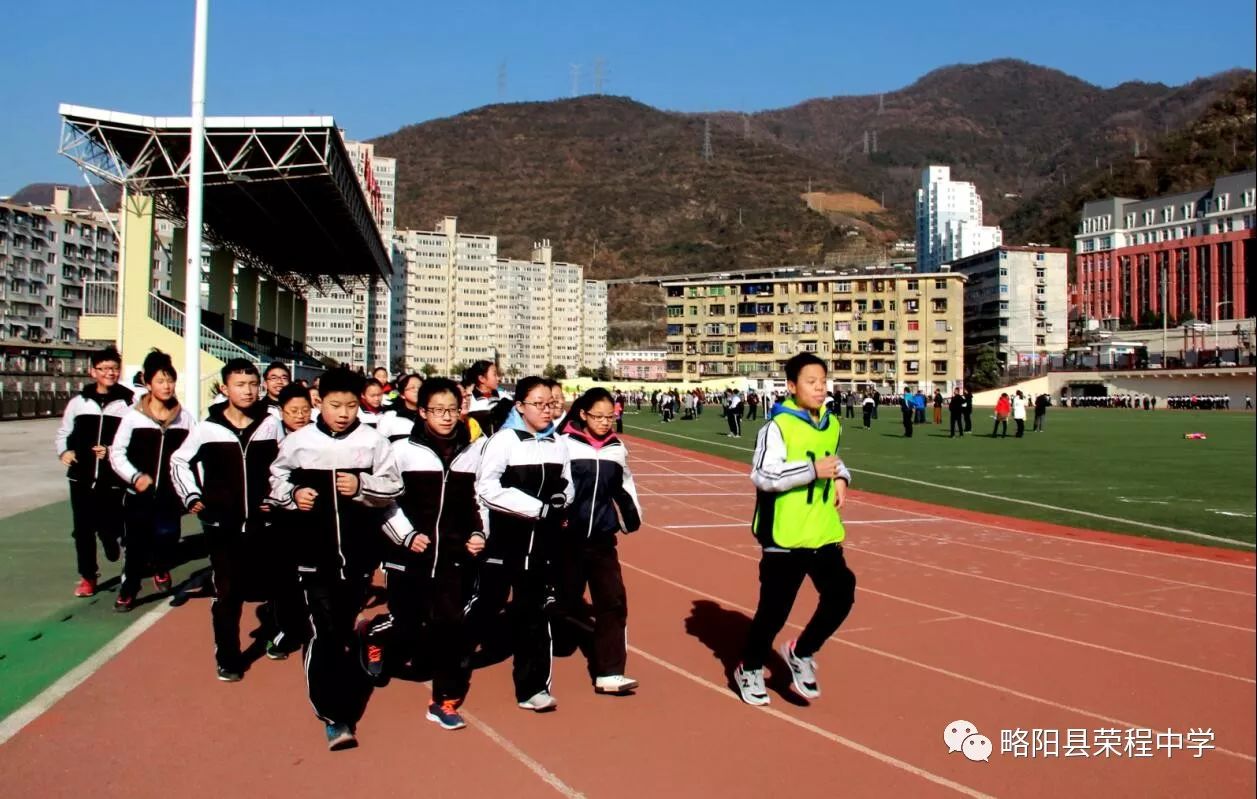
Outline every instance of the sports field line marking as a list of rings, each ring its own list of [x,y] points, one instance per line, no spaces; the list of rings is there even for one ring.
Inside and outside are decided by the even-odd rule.
[[[512,742],[500,734],[481,719],[464,709],[461,714],[472,722],[472,728],[480,731],[519,762],[562,795],[571,799],[585,799],[585,795],[570,786],[540,763],[521,750]]]
[[[1024,627],[970,614],[960,614],[974,621],[1022,633],[1118,655],[1250,684],[1257,684],[1257,679],[1226,673],[1143,654]],[[856,591],[942,613],[958,613],[955,609],[938,606],[857,585]],[[648,523],[643,525],[654,527],[665,534],[757,563],[760,558],[659,527]]]
[[[956,540],[912,530],[897,530],[905,535],[927,539],[951,546],[959,546],[1032,560],[1037,560],[1102,572],[1151,580],[1168,584],[1157,588],[1132,592],[1132,595],[1187,587],[1230,594],[1252,598],[1257,595],[1251,592],[1219,587],[1201,583],[1196,583],[1120,569],[1083,563],[1076,561],[1033,554],[1018,550],[1011,550],[964,541]],[[945,517],[931,516],[920,514],[915,518],[907,521],[935,520],[944,521],[953,521]],[[867,505],[871,507],[881,508],[881,506],[857,500],[848,500],[853,504]],[[850,524],[850,521],[844,520],[844,524]]]
[[[1256,629],[1198,618],[1179,615],[1133,605],[1129,605],[1063,591],[956,570],[951,568],[918,560],[903,558],[851,543],[847,545],[854,550],[874,556],[907,563],[911,565],[969,578],[1001,584],[1023,589],[1126,610],[1188,622],[1231,629],[1249,633],[1257,633]],[[698,525],[716,527],[740,527],[748,524],[737,517],[715,509],[703,509],[711,515],[725,518],[737,523],[732,525]],[[899,528],[898,532],[912,534]],[[665,529],[679,529],[673,527]]]
[[[747,707],[753,712],[761,712],[823,738],[829,741],[862,754],[894,768],[976,799],[995,799],[992,796],[919,767],[888,754],[871,748],[826,729],[795,717],[769,706]],[[721,686],[636,646],[630,645],[627,649],[640,657],[675,674],[737,702],[742,702],[726,688]]]
[[[142,615],[78,666],[68,672],[23,706],[14,711],[0,722],[0,746],[5,743],[47,711],[86,680],[173,609],[173,605],[167,601]]]
[[[1147,726],[1059,702],[995,683],[985,681],[960,673],[909,658],[870,646],[831,636],[828,640],[844,646],[949,677],[957,680],[1067,712],[1085,716],[1126,729],[1143,729]],[[625,560],[621,560],[621,565],[678,589],[722,604],[753,615],[754,609],[685,584],[677,582],[637,566]],[[1215,751],[1250,762],[1257,763],[1257,756],[1218,747]],[[788,621],[786,627],[802,630],[803,626]]]
[[[1076,509],[1062,507],[1034,501],[968,489],[863,469],[850,469],[855,474],[866,474],[881,478],[894,480],[1001,501],[1025,505],[1053,511],[1126,524],[1164,532],[1188,536],[1245,549],[1257,549],[1257,544],[1187,529],[1176,528]],[[658,434],[722,446],[746,452],[754,452],[753,448],[708,441],[704,439],[661,431],[654,431]]]
[[[680,529],[730,528],[748,528],[752,525],[748,520],[740,523],[701,524],[671,525],[663,525],[663,528],[671,530]],[[844,525],[861,524],[881,524],[929,521],[933,518],[913,518],[909,519],[844,520]]]
[[[1214,560],[1196,556],[1091,540],[1086,538],[1066,538],[1059,536],[1045,536],[1057,540],[1109,548],[1139,554],[1173,558],[1252,571],[1257,569],[1257,565],[1253,565]],[[995,530],[1000,530],[1043,540],[1044,535],[1013,527],[984,522],[979,522],[951,516],[943,516],[946,520],[961,524]],[[649,444],[636,442],[633,446],[666,453],[674,457],[702,463],[711,466],[707,461],[688,455],[671,452]],[[855,500],[871,506],[889,510],[896,509],[891,506],[879,505],[860,500]],[[703,441],[692,437],[679,436],[690,440]],[[709,442],[716,444],[726,446],[720,442]],[[732,447],[744,451],[743,447]],[[915,511],[902,511],[910,514]]]
[[[665,477],[669,478],[680,477],[694,478],[705,477],[718,477],[727,478],[738,477],[747,478],[749,473],[744,474],[732,472],[690,473],[673,472],[659,473],[644,473],[634,472],[634,478],[651,477]]]
[[[1186,622],[1257,634],[1257,629],[1199,618],[1184,616],[1157,610],[1051,589],[958,570],[947,567],[888,554],[871,549],[864,545],[852,545],[848,547],[862,553],[962,577],[983,581],[1104,606]]]

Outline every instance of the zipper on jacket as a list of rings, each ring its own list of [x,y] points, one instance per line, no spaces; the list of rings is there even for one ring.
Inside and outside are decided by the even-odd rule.
[[[597,498],[597,491],[600,472],[600,468],[601,458],[600,451],[595,450],[595,478],[591,495],[590,504],[590,518],[587,535],[587,541],[592,539],[592,531],[594,523],[595,510]]]
[[[531,527],[528,547],[525,558],[525,571],[528,571],[530,567],[530,559],[534,544],[537,526],[536,521]],[[545,461],[540,452],[538,452],[538,459],[541,475],[537,493],[540,500],[543,492],[545,475]],[[534,437],[535,446],[541,447],[541,439]],[[553,507],[549,508],[552,512]],[[544,498],[542,501],[547,502]]]
[[[98,433],[96,441],[96,446],[100,446],[101,440],[103,436],[103,425],[105,410],[105,406],[98,402],[100,409],[100,414],[98,422]],[[95,453],[93,453],[94,465],[94,472],[93,476],[92,487],[95,488],[96,483],[99,479],[100,459],[95,457]]]
[[[162,459],[164,452],[164,443],[166,435],[166,428],[163,427],[160,431],[159,447],[157,460],[155,466],[154,482],[153,489],[155,498],[160,487],[160,473],[162,469]]]
[[[332,484],[332,495],[335,529],[339,557],[341,561],[340,576],[342,580],[345,579],[345,567],[347,564],[342,545],[339,513],[338,492],[338,488],[336,484],[337,470],[333,469],[332,474],[333,479]]]
[[[446,490],[446,485],[450,471],[443,466],[443,477],[439,497],[438,511],[436,517],[434,525],[434,534],[431,544],[434,548],[433,555],[433,562],[430,576],[435,577],[436,570],[439,557],[440,522],[443,513]]]
[[[252,443],[252,438],[244,444],[240,443],[239,436],[237,436],[237,443],[241,450],[242,456],[242,476],[244,508],[244,520],[242,526],[242,533],[247,528],[247,524],[249,520],[249,507],[247,456],[248,446]]]

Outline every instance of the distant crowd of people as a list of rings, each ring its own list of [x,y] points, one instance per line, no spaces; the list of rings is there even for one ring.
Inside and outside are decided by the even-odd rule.
[[[1170,409],[1204,410],[1230,410],[1230,395],[1192,395],[1175,395],[1167,398],[1167,404]],[[1251,397],[1246,397],[1246,409],[1252,409]]]

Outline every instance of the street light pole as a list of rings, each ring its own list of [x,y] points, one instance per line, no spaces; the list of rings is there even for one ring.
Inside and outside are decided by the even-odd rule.
[[[184,406],[195,420],[200,418],[201,393],[200,380],[201,316],[200,300],[204,173],[205,99],[208,0],[196,0],[192,92],[192,116],[190,140],[190,168],[187,225],[186,277],[184,305],[185,377]]]

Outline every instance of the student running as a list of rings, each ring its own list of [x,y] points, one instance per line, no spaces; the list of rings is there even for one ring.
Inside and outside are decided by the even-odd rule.
[[[469,403],[468,414],[477,424],[486,436],[492,436],[503,423],[512,407],[510,401],[503,403],[511,397],[499,390],[500,375],[497,365],[489,360],[482,360],[474,363],[463,376],[464,385],[469,388]]]
[[[419,393],[425,379],[417,374],[409,374],[398,379],[397,386],[397,398],[381,416],[377,430],[391,442],[407,438],[420,418],[418,402]]]
[[[628,461],[627,448],[612,430],[617,415],[611,394],[603,388],[594,388],[585,393],[573,406],[561,438],[567,450],[574,489],[574,502],[568,512],[568,523],[562,531],[560,547],[560,597],[566,617],[582,632],[592,629],[592,634],[584,637],[582,649],[586,651],[596,693],[626,694],[639,686],[637,681],[625,675],[626,653],[627,597],[617,553],[617,533],[631,533],[640,528],[642,515]],[[585,603],[584,595],[588,584],[593,607]]]
[[[269,591],[274,571],[272,513],[264,502],[269,494],[269,475],[283,435],[281,420],[259,401],[259,371],[250,361],[234,358],[221,369],[222,387],[228,401],[210,407],[207,419],[199,423],[171,459],[173,483],[185,510],[199,517],[207,540],[215,595],[211,611],[218,680],[229,682],[240,681],[246,668],[240,645],[240,622],[244,598]],[[300,630],[301,609],[290,596],[269,596],[280,627],[272,631],[264,648],[267,657],[278,660],[286,658],[290,648],[284,632]],[[273,407],[283,413],[278,401]]]
[[[380,530],[384,515],[378,509],[387,507],[401,494],[401,483],[387,440],[358,420],[358,399],[364,388],[363,377],[340,367],[323,374],[320,385],[322,400],[317,421],[286,436],[271,470],[270,499],[281,508],[302,513],[301,536],[294,541],[299,580],[309,611],[313,634],[305,649],[305,669],[310,702],[324,726],[329,750],[339,750],[357,746],[356,725],[362,709],[355,690],[363,680],[352,653],[355,618],[362,606],[371,575],[379,561]]]
[[[131,411],[132,390],[118,384],[122,358],[111,346],[91,354],[89,374],[93,382],[84,385],[81,392],[70,399],[55,438],[55,448],[60,461],[67,467],[77,568],[80,580],[73,594],[77,597],[95,596],[98,578],[97,537],[109,562],[118,562],[121,553],[123,500],[124,486],[106,460],[121,420]]]
[[[143,577],[152,576],[157,592],[169,591],[172,586],[171,570],[180,533],[182,506],[171,479],[170,459],[188,436],[194,422],[189,413],[181,407],[175,395],[177,374],[169,355],[153,349],[144,359],[142,374],[146,393],[122,420],[109,451],[110,464],[117,475],[128,487],[124,500],[126,552],[122,580],[115,602],[115,610],[125,612],[133,610]]]
[[[518,707],[541,712],[555,709],[558,705],[551,693],[551,637],[546,608],[553,595],[550,560],[565,510],[574,497],[566,448],[556,437],[552,419],[552,394],[542,377],[526,377],[518,385],[514,407],[516,412],[486,444],[477,478],[477,495],[488,510],[488,535],[476,590],[468,609],[468,620],[475,640],[482,641],[491,622],[502,610],[511,594],[510,618],[513,649],[513,677]]]
[[[469,650],[464,621],[464,589],[466,573],[475,569],[474,557],[484,548],[485,535],[475,489],[476,474],[487,439],[472,440],[467,425],[460,419],[461,391],[455,382],[440,377],[425,381],[417,396],[420,420],[406,438],[391,445],[404,490],[384,529],[392,543],[382,558],[387,582],[389,611],[359,625],[368,673],[376,679],[420,653],[421,636],[432,673],[432,696],[426,718],[452,731],[466,726],[458,711],[469,688]]]
[[[752,706],[770,703],[762,672],[775,636],[784,627],[805,576],[810,578],[820,597],[817,609],[797,640],[783,643],[779,651],[790,669],[793,690],[806,700],[820,697],[814,655],[845,620],[854,603],[855,576],[846,565],[842,545],[845,535],[840,513],[851,474],[837,455],[841,434],[839,418],[825,411],[826,363],[810,353],[800,353],[785,363],[789,397],[774,408],[771,422],[764,425],[757,438],[751,478],[758,491],[752,529],[761,546],[759,601],[734,679],[743,700]]]

